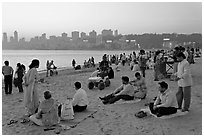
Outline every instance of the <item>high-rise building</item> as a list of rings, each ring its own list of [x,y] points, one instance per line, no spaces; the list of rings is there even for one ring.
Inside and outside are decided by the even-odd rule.
[[[96,38],[97,34],[95,30],[93,30],[93,31],[89,33],[89,43],[96,43]]]
[[[3,42],[6,43],[8,42],[7,33],[5,31],[3,34]]]
[[[85,32],[81,32],[80,36],[81,34],[81,39],[83,40],[87,38],[86,33]]]
[[[73,41],[77,41],[79,38],[79,32],[77,31],[73,31],[72,34],[72,39]]]
[[[46,37],[46,33],[43,33],[41,36],[42,41],[43,40],[46,40],[47,38]]]
[[[67,32],[66,34],[65,32],[61,34],[62,38],[65,39],[67,38]]]
[[[14,42],[14,37],[12,35],[10,38],[10,42]]]
[[[17,42],[18,42],[18,32],[16,31],[14,31],[14,41]]]
[[[118,36],[118,30],[115,30],[114,32],[114,36]]]
[[[106,29],[102,30],[102,36],[110,36],[108,35],[112,36],[113,35],[113,31],[111,29],[107,30]]]

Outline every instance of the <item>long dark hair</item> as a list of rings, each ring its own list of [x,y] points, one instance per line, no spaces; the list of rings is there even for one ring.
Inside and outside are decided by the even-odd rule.
[[[30,69],[35,68],[33,67],[39,66],[39,60],[37,59],[33,59],[30,65],[29,66]]]

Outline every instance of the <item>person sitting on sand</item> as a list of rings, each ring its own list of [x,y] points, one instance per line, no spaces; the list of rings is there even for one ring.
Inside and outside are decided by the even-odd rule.
[[[135,75],[136,79],[129,82],[136,88],[135,91],[135,95],[134,93],[135,98],[145,99],[143,98],[145,98],[147,93],[147,89],[146,85],[145,80],[138,71],[137,73],[136,71]]]
[[[173,114],[177,112],[177,107],[178,107],[177,103],[176,94],[170,90],[168,88],[168,84],[165,82],[163,81],[157,84],[159,84],[159,90],[160,92],[157,97],[154,103],[150,103],[149,106],[149,110],[150,108],[151,113],[157,115],[157,117],[160,117],[164,115],[168,115]]]
[[[129,78],[126,76],[122,76],[122,85],[116,89],[113,93],[110,94],[105,96],[106,97],[99,97],[103,102],[105,104],[112,104],[121,99],[126,100],[133,100],[134,98],[134,90],[133,86],[129,83]]]
[[[91,77],[97,77],[100,71],[98,67],[97,66],[97,70],[94,71],[91,75]]]
[[[46,99],[41,102],[37,113],[29,117],[29,119],[35,123],[36,124],[40,126],[52,126],[58,124],[60,119],[59,120],[58,111],[58,107],[57,103],[52,97],[51,93],[49,91],[45,91],[44,94],[44,98]]]
[[[114,72],[111,66],[110,68],[109,66],[108,71],[108,77],[109,79],[113,79],[114,77]]]
[[[85,110],[86,110],[87,107],[89,102],[88,99],[87,95],[85,90],[81,88],[81,83],[79,82],[75,82],[74,86],[75,85],[76,92],[73,98],[72,104],[74,112],[81,112]]]

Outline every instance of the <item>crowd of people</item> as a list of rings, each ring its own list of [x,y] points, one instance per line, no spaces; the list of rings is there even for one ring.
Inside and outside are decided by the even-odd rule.
[[[150,68],[150,64],[152,63],[154,67],[154,71],[155,81],[162,79],[166,74],[166,67],[164,67],[165,63],[168,59],[173,59],[174,65],[173,74],[171,75],[176,76],[174,80],[178,82],[178,92],[175,94],[169,89],[168,84],[164,81],[157,83],[159,84],[158,89],[160,92],[155,101],[149,104],[149,108],[151,112],[159,117],[175,113],[179,110],[183,112],[188,112],[190,107],[191,98],[191,94],[192,78],[190,70],[190,64],[194,63],[194,49],[189,50],[189,47],[186,51],[184,47],[175,47],[173,51],[169,51],[159,50],[155,52],[150,51],[145,53],[145,50],[140,50],[137,56],[135,52],[131,54],[126,56],[125,53],[118,55],[110,55],[104,54],[97,70],[90,75],[104,78],[107,75],[110,79],[114,79],[114,72],[111,66],[113,63],[117,65],[125,66],[127,63],[130,67],[130,70],[134,70],[135,79],[130,80],[128,76],[123,75],[121,79],[122,83],[121,86],[117,88],[111,93],[100,98],[103,104],[112,104],[120,100],[124,100],[145,99],[148,93],[148,91],[145,80],[146,75],[145,71]],[[40,103],[37,86],[39,79],[37,68],[38,68],[40,63],[38,59],[34,59],[29,66],[29,68],[25,74],[25,65],[18,63],[15,73],[13,68],[9,66],[9,62],[5,60],[5,66],[2,67],[2,72],[4,76],[5,90],[5,94],[12,94],[12,86],[13,74],[15,75],[14,78],[17,79],[17,86],[20,92],[24,92],[24,105],[27,112],[26,116],[27,115],[30,119],[32,121],[38,125],[43,126],[51,126],[59,123],[62,118],[62,114],[65,109],[63,109],[63,102],[57,102],[53,99],[50,91],[44,91],[44,100]],[[74,112],[81,112],[86,110],[89,104],[88,98],[86,92],[82,87],[81,83],[77,81],[74,84],[76,93],[71,100],[71,106]],[[47,75],[52,69],[56,68],[53,62],[47,61]],[[94,66],[94,58],[92,57],[89,62]],[[72,65],[75,69],[76,62],[73,58]],[[23,91],[23,84],[25,87]]]

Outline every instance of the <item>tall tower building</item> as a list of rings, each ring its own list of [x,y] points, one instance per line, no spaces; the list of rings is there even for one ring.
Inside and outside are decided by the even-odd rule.
[[[113,31],[111,29],[107,30],[106,29],[102,30],[102,36],[109,36],[107,35],[112,36],[113,35]]]
[[[8,42],[7,33],[5,31],[3,34],[3,42],[6,43]]]
[[[77,41],[79,38],[79,32],[77,31],[73,31],[72,34],[72,39],[73,41]]]
[[[115,36],[118,36],[118,30],[115,30],[114,33]]]
[[[81,32],[80,36],[81,34],[81,39],[86,39],[86,33],[85,32]]]
[[[14,33],[14,41],[17,42],[18,42],[18,32],[16,30]]]
[[[93,31],[89,33],[89,43],[96,43],[96,38],[97,34],[95,30],[93,30]]]

